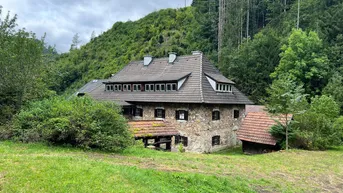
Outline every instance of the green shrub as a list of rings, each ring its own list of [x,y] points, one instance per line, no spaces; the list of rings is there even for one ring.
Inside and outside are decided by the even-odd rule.
[[[338,145],[341,141],[341,137],[342,135],[340,131],[334,127],[334,123],[339,114],[339,107],[332,97],[327,96],[323,95],[324,96],[313,98],[310,107],[304,114],[295,116],[297,130],[295,131],[296,135],[296,146],[307,149],[320,150],[326,149],[331,146]]]
[[[87,149],[92,148],[96,148],[107,151],[119,151],[131,144],[132,140],[131,134],[128,130],[125,118],[120,113],[120,109],[112,103],[97,102],[88,97],[78,98],[77,97],[66,100],[60,97],[53,98],[31,103],[30,105],[22,110],[14,117],[11,135],[9,138],[25,142],[47,142],[60,145],[66,144]]]

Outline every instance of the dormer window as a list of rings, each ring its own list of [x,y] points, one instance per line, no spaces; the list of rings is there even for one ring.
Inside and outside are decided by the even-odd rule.
[[[160,84],[160,89],[161,91],[165,91],[165,84]]]
[[[228,84],[216,83],[216,91],[219,92],[232,92],[232,88],[231,85]]]
[[[123,91],[131,91],[131,85],[129,84],[124,84],[123,87]]]
[[[139,84],[134,84],[133,87],[133,91],[141,91],[141,85]]]

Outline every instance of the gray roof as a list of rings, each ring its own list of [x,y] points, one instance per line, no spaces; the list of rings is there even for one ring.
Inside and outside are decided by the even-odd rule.
[[[95,79],[91,81],[86,84],[77,91],[74,95],[78,95],[80,93],[90,93],[95,89],[102,86],[104,81],[106,81],[105,79],[101,79],[99,80]]]
[[[224,76],[221,74],[217,74],[213,73],[205,72],[205,76],[206,75],[212,79],[218,82],[222,83],[235,84],[234,82],[228,79]]]
[[[236,87],[232,86],[232,93],[219,93],[214,90],[206,78],[205,73],[216,78],[222,82],[234,84],[233,82],[225,78],[210,62],[202,53],[198,55],[178,56],[174,63],[168,63],[168,58],[162,58],[154,59],[148,66],[144,66],[142,61],[135,61],[130,63],[115,75],[109,79],[102,81],[105,82],[125,82],[130,81],[132,76],[132,82],[138,81],[137,77],[142,77],[141,81],[157,81],[178,80],[184,77],[187,77],[187,79],[178,91],[165,92],[117,92],[105,91],[105,85],[90,84],[94,87],[87,93],[98,100],[111,101],[142,102],[192,103],[228,104],[253,104],[246,96],[239,91]],[[154,77],[156,79],[150,79],[150,77]]]
[[[148,70],[145,70],[149,67],[148,66],[144,66],[140,64],[139,63],[130,63],[126,68],[115,75],[109,79],[108,80],[107,82],[119,83],[132,82],[157,82],[172,81],[176,81],[181,79],[191,74],[191,72],[169,73],[171,72],[166,71],[159,73],[161,74],[156,73],[152,73]]]

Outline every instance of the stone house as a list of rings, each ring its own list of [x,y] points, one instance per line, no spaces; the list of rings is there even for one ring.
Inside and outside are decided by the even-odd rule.
[[[168,58],[154,58],[150,56],[145,56],[143,61],[135,61],[131,62],[120,71],[108,79],[104,80],[93,80],[80,89],[77,95],[80,96],[87,94],[98,100],[105,101],[112,101],[122,106],[123,114],[128,118],[130,122],[145,121],[144,123],[137,125],[149,125],[149,131],[151,134],[136,136],[136,138],[145,140],[146,145],[149,145],[148,139],[156,139],[152,144],[159,146],[160,143],[166,142],[168,149],[175,149],[181,142],[186,151],[197,152],[211,152],[227,147],[237,145],[236,131],[239,127],[245,112],[245,105],[253,103],[235,87],[235,83],[223,76],[215,66],[199,51],[193,51],[192,55],[182,56],[178,56],[174,53],[170,53]],[[148,122],[157,120],[167,122],[169,126],[160,127],[159,124]],[[171,132],[167,132],[166,128],[175,131],[176,129],[179,133]],[[156,132],[151,130],[154,124],[156,125]],[[132,130],[138,130],[145,129],[144,127],[140,127]]]

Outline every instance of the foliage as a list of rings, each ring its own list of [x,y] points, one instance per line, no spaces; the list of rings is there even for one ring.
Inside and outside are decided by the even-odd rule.
[[[331,95],[335,100],[338,105],[340,106],[341,112],[343,115],[343,77],[337,72],[335,73],[334,73],[326,87],[324,88],[323,93],[323,94],[327,95]]]
[[[288,151],[288,132],[291,125],[292,120],[289,119],[289,115],[301,114],[305,108],[307,103],[302,86],[298,86],[295,81],[291,80],[290,77],[282,76],[278,79],[274,80],[271,86],[267,91],[269,95],[267,102],[266,107],[269,113],[280,116],[282,119],[284,116],[285,122],[283,123],[279,122],[279,126],[283,126],[285,133],[285,146]]]
[[[309,109],[304,114],[295,116],[296,123],[298,130],[296,131],[297,139],[296,145],[302,148],[309,149],[319,150],[323,150],[335,145],[339,145],[341,143],[342,129],[336,129],[340,126],[334,126],[333,124],[339,115],[339,108],[337,104],[332,97],[323,95],[319,97],[317,96],[313,98]]]
[[[288,40],[287,44],[282,46],[282,50],[283,52],[279,55],[281,56],[280,63],[275,70],[271,75],[271,77],[275,78],[286,75],[293,79],[299,84],[303,84],[307,94],[311,94],[313,96],[321,93],[321,91],[328,79],[328,59],[326,55],[323,51],[323,45],[322,41],[315,32],[311,31],[308,33],[304,32],[301,30],[293,30]]]
[[[271,135],[276,138],[277,142],[277,145],[282,149],[286,149],[286,127],[282,124],[280,122],[276,122],[276,124],[271,127],[269,132],[270,132]],[[299,147],[294,145],[296,140],[296,136],[295,131],[296,130],[294,121],[291,121],[289,124],[287,133],[288,135],[289,146],[292,147]]]
[[[42,40],[38,40],[33,32],[27,32],[23,29],[17,29],[16,18],[17,20],[16,14],[12,19],[8,13],[2,20],[2,10],[0,6],[0,88],[0,124],[6,122],[11,119],[12,115],[20,109],[22,105],[28,101],[42,98],[53,95],[54,93],[47,89],[46,82],[43,80],[47,65],[43,64],[44,58],[43,59],[44,41],[44,36]]]
[[[48,142],[54,144],[67,144],[78,147],[87,148],[97,148],[108,151],[118,151],[130,145],[131,137],[127,127],[125,118],[120,115],[119,108],[113,104],[96,102],[89,98],[73,98],[66,100],[60,97],[55,98],[42,100],[43,101],[34,102],[24,109],[14,118],[11,139],[27,142]]]
[[[280,40],[275,31],[269,30],[264,30],[254,36],[254,41],[250,42],[246,42],[241,45],[238,49],[232,51],[232,54],[222,56],[226,64],[225,66],[219,66],[222,73],[227,76],[235,82],[239,90],[248,95],[251,100],[257,103],[261,101],[265,97],[266,93],[266,89],[270,85],[272,81],[269,75],[273,72],[279,60],[280,46]]]

